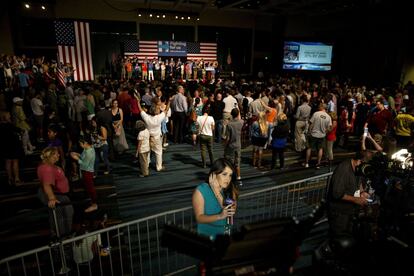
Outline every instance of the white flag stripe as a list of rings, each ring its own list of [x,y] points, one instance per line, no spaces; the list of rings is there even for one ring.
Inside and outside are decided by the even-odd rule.
[[[73,65],[77,64],[75,52],[75,48],[74,47],[70,47],[71,59],[71,64]],[[75,72],[77,71],[73,72],[74,76],[74,80],[77,81],[78,79],[77,72]]]
[[[84,76],[85,79],[89,79],[89,75],[87,66],[86,62],[87,58],[86,49],[85,37],[84,33],[83,22],[76,22],[75,25],[77,24],[77,28],[79,29],[80,39],[79,39],[81,50],[82,57],[82,61]]]
[[[93,80],[94,80],[93,66],[92,59],[92,53],[91,44],[90,35],[89,24],[90,23],[86,24],[86,39],[88,54],[88,66],[90,74],[90,79]]]
[[[83,72],[83,66],[81,66],[81,62],[82,58],[81,54],[81,50],[79,47],[79,43],[80,42],[76,41],[76,53],[77,61],[78,61],[76,69],[77,71],[78,79],[79,81],[83,79],[84,79]],[[75,37],[78,38],[79,38],[79,32],[78,34],[77,24],[76,24],[74,29],[75,33]]]

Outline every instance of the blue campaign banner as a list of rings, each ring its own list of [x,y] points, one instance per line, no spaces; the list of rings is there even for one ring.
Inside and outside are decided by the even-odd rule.
[[[186,42],[178,41],[158,41],[158,56],[163,56],[182,57],[186,57],[187,55],[187,47]]]

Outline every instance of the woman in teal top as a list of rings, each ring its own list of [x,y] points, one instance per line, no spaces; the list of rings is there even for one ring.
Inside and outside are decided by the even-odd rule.
[[[197,187],[193,194],[192,201],[196,220],[198,224],[197,227],[197,233],[208,236],[212,239],[215,239],[218,234],[225,234],[227,223],[227,217],[235,215],[236,203],[238,192],[236,187],[232,181],[232,176],[234,172],[234,168],[230,162],[224,158],[220,158],[213,163],[210,170],[208,178],[208,183],[203,183],[197,186]],[[229,205],[225,203],[225,199],[224,192],[230,195],[234,203]]]

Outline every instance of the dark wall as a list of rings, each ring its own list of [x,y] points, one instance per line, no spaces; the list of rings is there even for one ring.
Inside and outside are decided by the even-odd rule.
[[[199,41],[202,42],[217,42],[218,46],[218,51],[217,56],[219,64],[223,65],[223,70],[232,70],[237,69],[238,72],[249,72],[251,53],[251,40],[252,34],[250,29],[233,28],[213,27],[200,26],[198,31]],[[227,57],[230,52],[232,62],[231,65],[227,65]]]
[[[140,24],[140,40],[164,40],[187,41],[193,41],[195,40],[194,36],[195,32],[193,26],[188,26],[166,25],[144,24]],[[174,40],[173,38],[174,35]]]
[[[404,62],[404,56],[409,52],[408,35],[409,18],[408,9],[398,5],[390,5],[386,4],[373,6],[369,5],[361,6],[353,10],[309,17],[295,27],[298,32],[291,28],[286,34],[285,39],[296,38],[296,33],[301,33],[297,38],[333,43],[333,73],[352,78],[354,82],[367,84],[375,86],[380,85],[393,85],[399,81]]]

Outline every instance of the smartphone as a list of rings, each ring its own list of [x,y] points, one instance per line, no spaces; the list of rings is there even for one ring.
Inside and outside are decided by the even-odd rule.
[[[364,128],[364,134],[362,134],[366,137],[368,133],[368,128]]]

